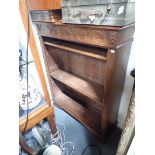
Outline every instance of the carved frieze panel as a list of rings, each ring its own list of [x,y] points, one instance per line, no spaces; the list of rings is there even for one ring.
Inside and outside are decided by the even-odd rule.
[[[51,37],[59,39],[71,41],[98,46],[115,49],[117,46],[124,42],[128,40],[132,34],[132,31],[130,35],[124,35],[123,39],[121,38],[122,36],[121,30],[114,29],[107,29],[95,27],[91,26],[93,27],[78,27],[74,25],[68,25],[67,23],[67,27],[65,24],[56,25],[49,23],[45,23],[37,22],[39,33],[43,36]]]

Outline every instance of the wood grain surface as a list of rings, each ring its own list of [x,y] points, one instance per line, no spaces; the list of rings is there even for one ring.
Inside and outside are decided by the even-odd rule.
[[[61,9],[61,0],[28,0],[29,8],[31,10],[50,10]]]
[[[96,83],[102,85],[104,84],[104,78],[106,63],[106,61],[100,60],[97,59],[92,57],[77,53],[73,52],[69,52],[66,50],[54,47],[48,46],[46,46],[48,51],[49,51],[47,55],[48,55],[48,63],[51,64],[50,67],[51,72],[55,70],[57,70],[57,68],[61,68],[60,69],[68,72],[85,80],[88,81]]]
[[[88,25],[80,25],[56,23],[34,22],[37,24],[39,35],[42,38],[40,43],[45,46],[46,50],[44,53],[46,64],[47,73],[51,76],[51,85],[52,83],[55,99],[55,105],[56,105],[63,109],[78,120],[96,135],[98,134],[101,139],[105,139],[112,131],[116,124],[118,111],[125,78],[126,69],[128,62],[134,29],[134,24],[123,27],[94,26]]]
[[[73,75],[61,70],[57,70],[57,71],[50,73],[51,77],[59,81],[65,85],[68,85],[66,86],[70,87],[76,91],[77,91],[84,95],[85,96],[86,96],[92,99],[93,100],[97,101],[102,102],[102,95],[103,95],[102,93],[103,87],[97,84],[94,84],[81,79]]]
[[[35,22],[38,26],[38,29],[41,36],[43,36],[60,39],[63,40],[85,44],[88,44],[92,46],[102,47],[112,49],[116,49],[118,46],[132,38],[134,31],[134,24],[124,27],[120,27],[94,26],[88,25],[90,26],[82,25],[67,24],[57,23],[58,24],[55,23]]]
[[[93,132],[98,132],[99,134],[100,130],[100,118],[97,117],[97,115],[93,115],[93,113],[90,113],[85,107],[81,105],[77,102],[68,96],[64,94],[60,94],[62,95],[57,96],[55,100],[56,104],[61,108],[63,109],[78,120],[79,120],[89,129]]]

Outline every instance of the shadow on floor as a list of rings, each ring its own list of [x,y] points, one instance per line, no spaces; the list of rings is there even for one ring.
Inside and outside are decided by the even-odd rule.
[[[57,108],[58,107],[53,107],[55,108],[55,112],[56,122],[60,122],[64,124],[65,126],[65,133],[66,141],[70,141],[74,143],[74,147],[75,147],[73,155],[81,155],[85,147],[90,144],[95,144],[101,149],[102,153],[102,155],[115,155],[121,134],[121,130],[117,128],[116,128],[105,143],[103,144],[96,139],[87,128],[80,123],[68,114],[62,110]],[[82,155],[99,155],[99,154],[98,150],[94,147],[90,147],[92,148],[87,149],[85,153]]]

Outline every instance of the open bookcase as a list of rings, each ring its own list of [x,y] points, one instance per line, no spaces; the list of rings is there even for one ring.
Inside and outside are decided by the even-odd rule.
[[[93,26],[84,25],[64,24],[60,22],[55,23],[40,21],[32,21],[36,24],[42,47],[46,68],[48,74],[53,98],[54,96],[54,104],[68,113],[84,125],[101,140],[105,140],[114,128],[117,122],[117,117],[125,76],[130,50],[132,42],[132,38],[134,31],[134,24],[124,27]]]
[[[104,74],[105,64],[107,60],[107,50],[102,49],[88,46],[86,45],[80,46],[80,44],[72,43],[65,41],[43,37],[43,40],[46,47],[46,56],[48,64],[49,72],[52,82],[54,98],[55,98],[55,104],[79,120],[92,131],[97,134],[101,126],[101,118],[103,103],[102,105],[103,100],[104,80]]]
[[[101,26],[89,25],[67,24],[62,23],[60,12],[53,12],[53,9],[31,9],[31,17],[37,28],[44,57],[47,72],[54,102],[55,105],[64,110],[84,125],[98,137],[102,140],[104,140],[114,128],[117,122],[117,117],[125,76],[134,30],[134,24],[123,27]]]

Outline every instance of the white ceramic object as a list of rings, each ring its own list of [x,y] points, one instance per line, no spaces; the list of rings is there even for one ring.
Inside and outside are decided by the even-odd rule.
[[[33,108],[39,104],[41,100],[41,96],[40,95],[37,91],[35,87],[32,85],[33,86],[29,86],[28,89],[28,109],[32,109]],[[20,87],[19,96],[19,103],[21,107],[23,110],[27,110],[27,90],[26,85],[27,87],[26,80],[27,79],[22,79],[20,80],[19,89]]]
[[[49,146],[44,152],[43,155],[62,155],[62,153],[59,147],[55,145],[53,145]]]

